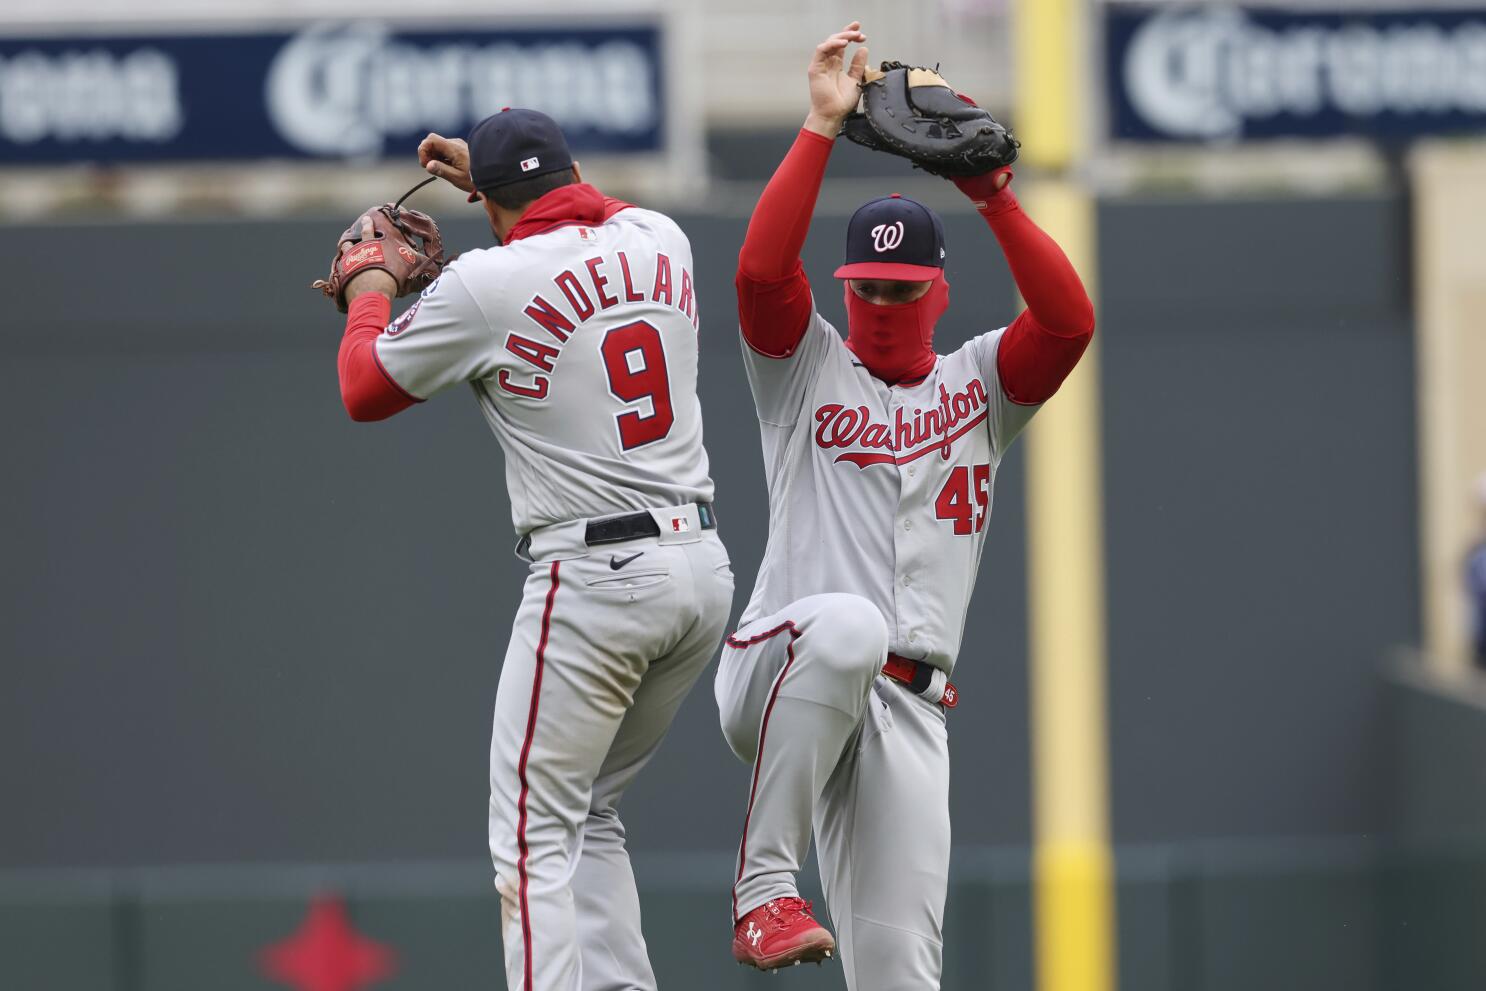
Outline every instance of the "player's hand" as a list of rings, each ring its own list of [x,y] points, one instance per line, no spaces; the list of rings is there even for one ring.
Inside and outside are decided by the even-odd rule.
[[[447,138],[436,133],[430,133],[418,145],[419,162],[430,174],[446,180],[460,190],[469,193],[475,190],[469,171],[470,163],[469,151],[466,141],[458,138]]]
[[[848,65],[845,60],[845,51],[852,42],[864,46],[867,38],[860,30],[860,22],[854,21],[838,32],[828,37],[816,47],[807,71],[811,101],[811,108],[805,124],[806,129],[834,138],[840,129],[841,121],[859,105],[860,89],[868,59],[867,47],[858,47]]]
[[[398,282],[386,271],[379,269],[367,269],[351,275],[344,285],[343,292],[347,307],[358,296],[368,292],[379,292],[390,300],[397,296]],[[346,240],[340,242],[338,250],[342,253],[357,243],[375,240],[377,235],[370,215],[362,217],[361,242]]]

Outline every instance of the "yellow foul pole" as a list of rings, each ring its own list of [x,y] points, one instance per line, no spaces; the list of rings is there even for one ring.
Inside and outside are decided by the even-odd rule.
[[[1098,335],[1094,345],[1056,396],[1033,422],[1028,434],[1028,542],[1034,854],[1035,960],[1038,991],[1113,991],[1115,984],[1113,864],[1109,846],[1105,677],[1106,649]],[[1088,0],[1017,0],[1014,19],[1016,110],[1013,122],[1029,174],[1019,193],[1030,216],[1059,242],[1096,298],[1096,224],[1093,200],[1072,173],[1084,149]]]

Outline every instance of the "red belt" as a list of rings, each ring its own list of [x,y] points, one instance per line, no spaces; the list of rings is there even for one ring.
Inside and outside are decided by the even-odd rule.
[[[917,694],[924,696],[931,686],[935,669],[925,663],[890,653],[883,671],[883,674],[908,686]],[[952,683],[946,680],[941,698],[936,701],[947,709],[951,709],[957,706],[959,698],[958,691]]]

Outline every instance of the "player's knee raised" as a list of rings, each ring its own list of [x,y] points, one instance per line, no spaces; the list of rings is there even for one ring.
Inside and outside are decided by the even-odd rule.
[[[813,645],[829,663],[849,671],[868,671],[875,674],[882,664],[888,646],[888,633],[886,623],[880,611],[867,599],[851,594],[839,593],[822,596],[822,608],[812,622],[808,632],[815,641]]]

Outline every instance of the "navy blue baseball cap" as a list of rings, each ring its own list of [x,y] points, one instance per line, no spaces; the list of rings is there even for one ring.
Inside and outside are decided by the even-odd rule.
[[[895,193],[866,203],[855,212],[848,223],[846,261],[833,273],[839,279],[884,279],[906,281],[930,281],[942,274],[945,257],[943,225],[935,213],[920,203]]]
[[[571,168],[573,159],[565,138],[555,121],[539,111],[517,108],[505,108],[500,112],[485,118],[472,128],[467,139],[470,157],[470,175],[476,190],[488,190],[526,179]]]

